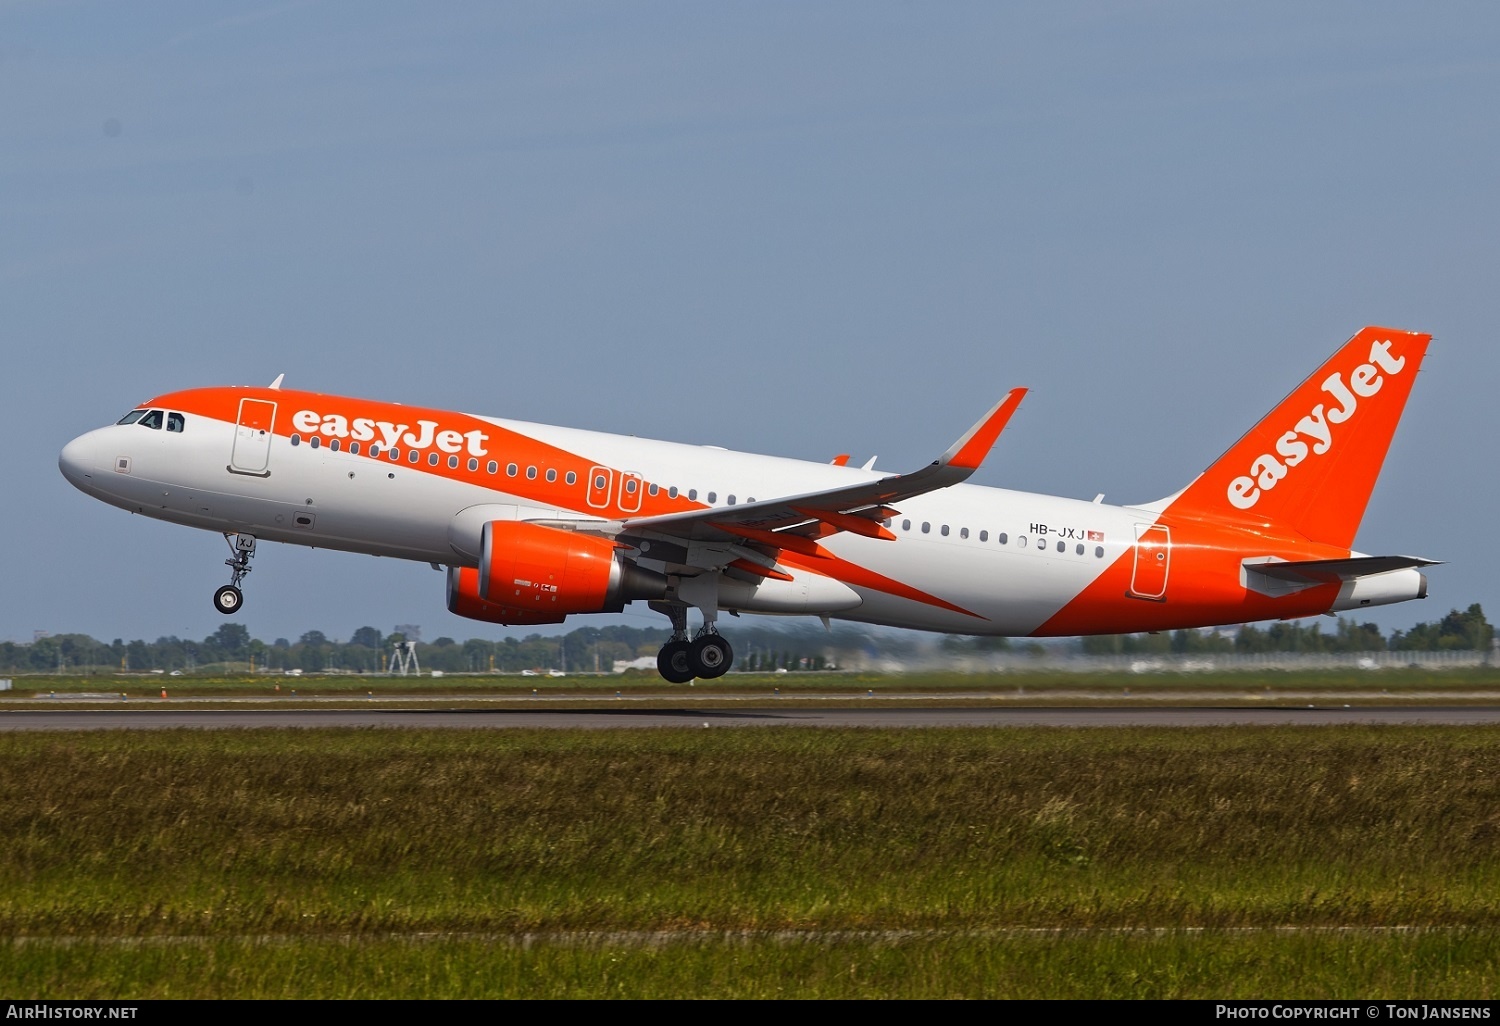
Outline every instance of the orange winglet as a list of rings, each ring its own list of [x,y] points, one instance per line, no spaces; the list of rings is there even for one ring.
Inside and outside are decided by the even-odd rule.
[[[793,505],[794,510],[807,516],[824,522],[840,530],[867,537],[883,540],[895,540],[896,536],[879,522],[862,516],[826,510],[817,510]]]
[[[1015,388],[981,421],[950,450],[943,462],[952,467],[970,470],[977,470],[1027,393],[1027,388]]]
[[[714,523],[717,529],[746,539],[750,541],[796,552],[807,556],[822,557],[827,555],[814,540],[800,535],[781,532],[773,532],[726,523]]]
[[[785,581],[795,580],[792,575],[779,570],[758,565],[744,559],[737,559],[727,565],[731,568],[762,577]]]

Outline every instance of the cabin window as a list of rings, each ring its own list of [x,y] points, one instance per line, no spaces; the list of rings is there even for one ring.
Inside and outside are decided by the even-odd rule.
[[[413,449],[408,451],[408,462],[412,464],[417,464],[420,459],[420,454],[417,450]]]
[[[447,461],[449,469],[457,469],[459,465],[459,459],[457,455],[452,455],[450,454]]]
[[[717,495],[715,491],[710,491],[707,495],[707,500],[708,504],[713,505],[717,503]]]
[[[486,466],[486,472],[491,475],[498,473],[498,463],[495,461],[489,461]]]
[[[331,451],[336,452],[340,450],[340,440],[336,438],[331,440],[328,444]]]
[[[730,494],[727,498],[727,504],[731,506],[736,505],[736,497],[734,494]]]
[[[675,500],[679,494],[677,486],[670,486],[668,490],[668,497]]]
[[[1000,545],[1004,545],[1008,544],[1008,534],[1002,532],[997,535],[997,541]]]
[[[696,489],[690,489],[688,495],[689,501],[696,501],[698,493]]]
[[[350,443],[348,450],[351,455],[360,455],[360,443],[356,441]]]
[[[1018,536],[1017,541],[1017,546],[1020,548],[1027,548],[1027,536]]]
[[[290,437],[290,444],[294,446],[299,446],[301,443],[301,438],[299,434],[293,433]]]
[[[368,449],[368,456],[372,458],[378,458],[382,452],[378,443],[374,443],[372,442]]]
[[[921,532],[925,534],[930,533],[931,527],[930,522],[923,522],[921,526]]]
[[[1056,545],[1056,551],[1059,553],[1064,553],[1066,550],[1066,546],[1065,542],[1059,541]]]
[[[978,537],[981,542],[984,542],[988,541],[988,530],[981,530]]]
[[[510,477],[515,477],[518,472],[518,466],[514,463],[508,463],[506,469],[506,474]]]
[[[468,459],[467,468],[470,472],[476,472],[479,466],[479,462],[476,457]]]
[[[534,480],[537,475],[537,468],[534,466],[528,466],[526,473],[527,480]]]
[[[565,483],[570,486],[577,484],[577,477],[576,473],[572,471],[567,471],[565,478]]]
[[[548,469],[546,472],[546,480],[550,483],[555,483],[557,477],[557,473],[555,469]]]
[[[1095,554],[1096,558],[1103,558],[1105,552],[1103,546],[1098,546],[1095,550]]]
[[[321,443],[320,437],[316,435],[309,436],[309,444],[311,448],[316,449],[320,447]]]
[[[435,467],[439,465],[440,460],[439,453],[433,452],[428,454],[428,461],[429,465]]]
[[[950,530],[949,525],[943,524],[940,529],[940,534],[944,537],[949,536]]]
[[[904,519],[902,522],[902,531],[909,531],[911,528],[911,519]]]
[[[401,458],[401,449],[398,447],[394,447],[388,450],[388,455],[391,461],[399,461]]]

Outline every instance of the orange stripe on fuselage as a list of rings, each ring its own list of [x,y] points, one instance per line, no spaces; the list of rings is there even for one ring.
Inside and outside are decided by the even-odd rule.
[[[784,549],[779,559],[781,563],[829,577],[854,587],[863,587],[920,603],[945,609],[982,620],[987,618],[962,607],[827,552],[825,548],[821,556],[807,556]]]
[[[164,395],[142,405],[172,409],[235,424],[242,398],[278,403],[273,434],[286,439],[296,432],[306,440],[316,435],[324,446],[336,437],[345,456],[350,443],[358,440],[361,450],[358,458],[504,492],[534,504],[573,511],[585,516],[618,519],[689,511],[707,507],[680,495],[674,500],[661,485],[652,496],[649,482],[640,481],[640,503],[627,513],[619,503],[620,470],[613,471],[609,499],[605,506],[590,506],[586,500],[589,471],[601,463],[468,414],[299,391],[225,387],[189,390]],[[400,462],[388,459],[392,447],[401,450]],[[380,445],[379,457],[368,457],[370,444]],[[509,463],[517,464],[516,477],[505,475]],[[487,472],[488,461],[499,464],[495,475]],[[470,458],[479,461],[476,471],[467,469]],[[419,463],[409,461],[411,451],[419,452]],[[556,471],[556,481],[546,481],[548,470]],[[449,456],[457,456],[457,467],[449,467]],[[575,473],[575,484],[567,484],[567,473]],[[430,455],[438,455],[437,466],[430,465]],[[537,470],[534,478],[526,477],[529,467]]]
[[[1136,598],[1130,594],[1135,565],[1135,547],[1128,549],[1078,595],[1031,634],[1035,636],[1066,636],[1154,631],[1312,616],[1325,612],[1338,596],[1338,584],[1322,585],[1274,598],[1246,589],[1241,582],[1241,560],[1264,556],[1298,560],[1348,557],[1349,549],[1314,544],[1286,532],[1247,529],[1232,525],[1167,516],[1155,521],[1171,531],[1170,567],[1162,600]]]

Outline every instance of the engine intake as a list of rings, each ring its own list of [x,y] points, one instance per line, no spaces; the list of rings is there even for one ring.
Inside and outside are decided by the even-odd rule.
[[[667,579],[622,558],[611,540],[523,522],[498,520],[486,523],[482,530],[476,597],[529,618],[508,622],[525,623],[559,622],[570,613],[618,612],[631,600],[663,598],[667,589]],[[554,619],[533,619],[543,615]]]
[[[485,600],[479,593],[479,570],[471,567],[449,567],[447,574],[447,607],[450,612],[472,619],[508,626],[526,626],[559,623],[565,621],[565,614],[519,610]]]

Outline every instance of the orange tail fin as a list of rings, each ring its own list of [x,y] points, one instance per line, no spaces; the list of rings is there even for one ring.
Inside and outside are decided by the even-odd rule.
[[[1371,326],[1354,336],[1169,504],[1171,513],[1263,522],[1289,528],[1314,541],[1350,548],[1429,342],[1431,335]]]

